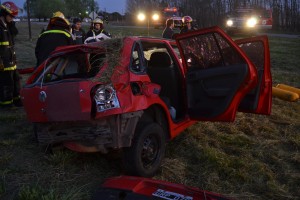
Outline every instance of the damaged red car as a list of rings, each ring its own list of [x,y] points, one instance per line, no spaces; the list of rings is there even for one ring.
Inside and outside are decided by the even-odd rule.
[[[272,85],[268,41],[267,36],[262,36],[234,41],[222,30],[216,26],[179,35],[175,40],[137,36],[117,38],[89,44],[63,47],[55,50],[48,59],[34,71],[21,91],[21,95],[28,120],[34,123],[35,131],[39,144],[62,144],[69,149],[79,152],[97,152],[106,153],[116,150],[121,150],[124,169],[127,174],[149,177],[153,176],[159,168],[165,153],[166,143],[175,137],[197,121],[234,121],[237,111],[269,115],[271,110],[271,89]]]

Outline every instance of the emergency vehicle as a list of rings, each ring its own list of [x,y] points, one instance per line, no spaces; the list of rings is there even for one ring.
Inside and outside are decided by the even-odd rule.
[[[162,12],[158,13],[157,14],[159,18],[158,19],[153,21],[154,28],[164,27],[167,19],[173,19],[174,21],[174,27],[176,28],[180,28],[182,25],[182,17],[180,17],[178,8],[176,7],[165,7]]]
[[[239,8],[234,11],[235,12],[228,14],[225,26],[226,31],[230,34],[239,33],[237,32],[251,33],[255,33],[261,30],[267,30],[272,29],[272,22],[273,24],[272,15],[272,10],[268,9],[261,9],[243,8]]]

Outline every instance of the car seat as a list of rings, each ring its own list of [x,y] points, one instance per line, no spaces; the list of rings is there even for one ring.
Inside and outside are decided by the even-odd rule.
[[[168,53],[166,52],[155,52],[151,54],[150,59],[148,65],[147,72],[150,77],[151,81],[160,85],[161,89],[160,96],[168,106],[170,108],[171,106],[175,107],[176,111],[179,106],[179,102],[181,97],[179,95],[180,84],[178,70],[174,65]]]

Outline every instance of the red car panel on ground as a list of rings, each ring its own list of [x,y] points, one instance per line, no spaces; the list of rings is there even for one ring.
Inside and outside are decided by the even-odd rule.
[[[193,187],[185,186],[181,184],[177,184],[164,181],[145,178],[125,176],[120,176],[107,179],[102,185],[100,189],[97,190],[92,199],[93,200],[108,200],[106,199],[117,200],[123,199],[130,200],[148,200],[153,199],[182,200],[228,200],[230,199],[222,195],[206,191]]]

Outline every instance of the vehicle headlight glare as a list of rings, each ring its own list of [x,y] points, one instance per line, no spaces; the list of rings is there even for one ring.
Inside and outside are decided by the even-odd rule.
[[[159,19],[159,15],[157,14],[153,14],[152,18],[155,22],[156,21]]]
[[[233,25],[233,21],[231,20],[227,20],[227,26],[232,26]]]
[[[251,18],[247,20],[247,26],[250,27],[254,27],[257,23],[257,19],[255,18]]]
[[[139,13],[137,17],[139,19],[137,20],[144,21],[146,17],[144,13]]]

